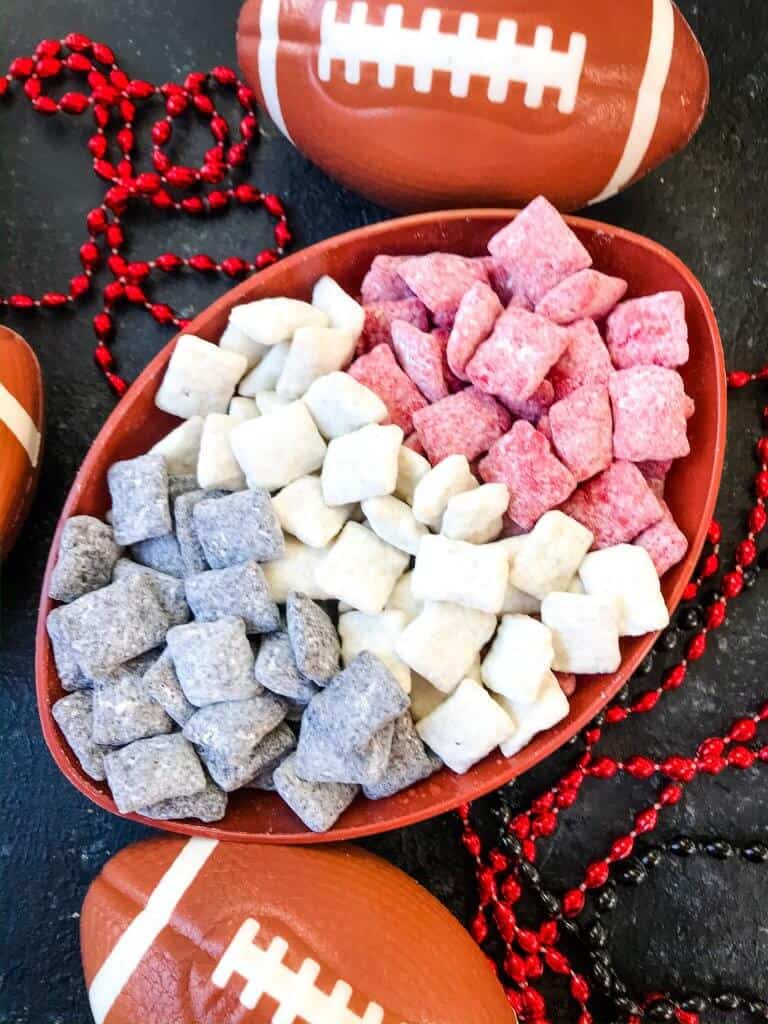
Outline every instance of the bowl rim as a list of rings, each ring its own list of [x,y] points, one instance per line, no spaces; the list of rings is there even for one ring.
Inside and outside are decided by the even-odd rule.
[[[51,576],[56,563],[63,527],[78,503],[85,479],[90,477],[101,437],[112,429],[113,420],[124,416],[147,382],[168,360],[180,335],[195,333],[198,323],[219,311],[228,310],[250,292],[254,275],[268,287],[270,279],[328,250],[340,248],[363,236],[371,240],[398,227],[417,232],[420,226],[438,222],[513,220],[521,210],[510,208],[481,208],[441,210],[390,218],[328,237],[296,252],[239,283],[200,311],[156,353],[101,426],[78,470],[64,504],[51,543],[42,586],[35,641],[36,698],[43,737],[55,763],[71,784],[98,806],[119,817],[171,833],[212,838],[222,841],[309,845],[347,841],[380,834],[425,821],[457,808],[468,799],[479,799],[536,766],[566,744],[610,701],[629,679],[658,634],[648,634],[646,643],[628,656],[600,694],[602,699],[569,718],[566,732],[549,730],[539,737],[536,761],[518,768],[523,751],[506,761],[507,770],[484,782],[478,782],[470,797],[447,793],[424,808],[399,811],[385,822],[344,826],[343,821],[326,833],[230,831],[192,819],[161,821],[118,811],[111,796],[104,793],[66,757],[49,701],[46,670],[52,662],[45,620],[53,602],[48,596]],[[690,542],[686,560],[692,569],[701,554],[718,496],[724,464],[727,421],[727,387],[725,357],[717,319],[705,289],[691,269],[680,258],[660,243],[630,230],[581,216],[563,215],[570,227],[623,240],[647,251],[671,266],[686,282],[700,305],[711,341],[717,376],[713,385],[715,442],[708,485],[697,530]],[[690,576],[683,573],[666,601],[671,614],[677,606]]]

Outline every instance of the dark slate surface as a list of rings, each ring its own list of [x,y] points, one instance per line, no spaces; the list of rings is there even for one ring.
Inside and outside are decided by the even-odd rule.
[[[83,1024],[90,1020],[78,962],[78,911],[88,883],[112,854],[146,832],[90,806],[58,773],[40,737],[33,688],[33,636],[40,581],[54,523],[78,465],[113,403],[91,363],[92,340],[86,303],[72,316],[7,317],[10,324],[24,330],[42,359],[48,395],[47,453],[40,490],[27,527],[2,576],[3,644],[0,659],[0,855],[3,913],[0,928],[0,1023]],[[768,59],[764,47],[768,16],[760,0],[704,5],[682,3],[711,60],[714,99],[705,125],[688,152],[623,196],[594,211],[595,215],[650,235],[677,251],[700,276],[719,314],[730,365],[757,368],[765,354],[763,332],[768,316],[768,202],[764,185],[767,150]],[[650,884],[628,895],[610,921],[610,944],[617,965],[635,992],[671,985],[763,991],[768,940],[764,922],[765,873],[756,868],[703,862],[664,864]],[[2,107],[0,289],[58,287],[77,269],[77,248],[84,239],[83,214],[102,194],[85,156],[86,121],[63,123],[30,116],[25,101]],[[189,70],[233,61],[235,0],[97,3],[92,0],[5,0],[0,9],[0,63],[31,50],[43,31],[50,36],[78,29],[115,46],[130,72],[159,81],[181,77]],[[692,681],[656,714],[637,721],[605,744],[614,753],[692,751],[698,739],[724,728],[734,713],[758,702],[768,654],[768,584],[764,579],[731,614],[729,627],[694,671]],[[287,196],[300,246],[383,216],[384,212],[334,186],[265,124],[251,180]],[[541,857],[544,878],[558,891],[576,879],[578,866],[599,853],[647,799],[648,786],[618,782],[586,785],[586,795]],[[412,874],[463,919],[471,909],[472,889],[454,818],[449,816],[366,844]],[[687,803],[666,819],[664,830],[720,831],[742,838],[768,831],[768,808],[755,770],[694,783]],[[159,219],[131,230],[133,256],[141,258],[164,250],[253,253],[269,239],[261,216],[243,212],[212,223]],[[721,515],[727,531],[734,531],[749,500],[746,485],[764,394],[753,389],[732,397],[727,470],[721,497]],[[118,352],[125,373],[134,374],[169,336],[139,313],[123,312]],[[164,291],[186,314],[205,305],[225,286],[189,280]],[[574,755],[567,750],[523,780],[512,792],[515,803],[538,791]],[[561,1004],[558,1019],[572,1019],[572,1005]]]

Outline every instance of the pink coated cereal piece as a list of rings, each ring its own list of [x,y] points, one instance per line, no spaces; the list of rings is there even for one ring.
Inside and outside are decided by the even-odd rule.
[[[620,304],[608,318],[606,340],[615,366],[620,370],[639,365],[656,365],[673,368],[688,362],[689,350],[684,298],[679,291],[671,291],[631,300]]]
[[[519,290],[513,277],[510,273],[505,264],[491,256],[475,258],[482,261],[488,276],[489,284],[498,297],[505,308],[510,305],[533,311],[533,306]]]
[[[545,379],[530,397],[522,401],[516,402],[502,401],[515,418],[524,419],[530,422],[538,424],[543,416],[547,413],[554,401],[554,388],[550,381]]]
[[[507,539],[512,537],[521,536],[528,532],[521,527],[505,512],[502,518],[503,525],[500,539]],[[479,472],[474,475],[479,475]]]
[[[410,257],[406,255],[378,255],[374,259],[361,285],[361,297],[364,305],[376,302],[399,300],[413,297],[413,293],[400,276],[398,271],[402,263]]]
[[[663,516],[658,522],[643,532],[635,539],[634,544],[641,546],[647,550],[660,577],[683,559],[688,549],[688,540],[677,525],[666,503],[661,501]]]
[[[569,339],[568,346],[560,359],[548,375],[554,387],[556,400],[559,400],[586,384],[606,383],[613,372],[613,368],[608,351],[593,320],[584,319],[576,322],[566,328]]]
[[[649,477],[646,476],[645,478],[651,490],[660,502],[663,499],[665,491],[665,481],[661,479]]]
[[[562,691],[565,696],[570,698],[575,693],[576,687],[576,675],[573,673],[568,673],[556,672],[555,675]]]
[[[429,320],[426,306],[414,297],[405,299],[378,301],[364,305],[365,317],[363,329],[357,348],[357,354],[362,355],[382,343],[391,344],[391,326],[394,320],[405,321],[422,330],[428,330]]]
[[[392,345],[402,368],[429,402],[436,402],[449,395],[443,372],[443,350],[439,340],[434,334],[425,332],[404,321],[395,321],[392,326]]]
[[[392,349],[389,345],[382,344],[358,359],[345,371],[378,395],[387,407],[389,415],[387,421],[401,427],[406,435],[413,431],[413,414],[427,405],[426,400],[396,362]]]
[[[494,444],[478,469],[484,482],[501,482],[507,484],[511,496],[507,511],[512,520],[525,530],[530,530],[543,514],[564,502],[576,487],[576,481],[572,474],[553,453],[548,439],[526,421],[518,420],[507,433]]]
[[[603,548],[629,542],[660,519],[663,514],[663,509],[640,472],[632,463],[619,461],[614,463],[602,473],[581,485],[561,507],[563,512],[575,519],[591,531],[595,537],[593,548]]]
[[[435,252],[422,256],[414,256],[404,261],[399,267],[400,275],[408,286],[433,314],[441,319],[441,325],[445,326],[447,317],[454,317],[463,296],[478,279],[487,282],[487,274],[484,266],[472,259],[454,254]]]
[[[415,413],[413,417],[417,432],[429,460],[434,465],[451,454],[463,454],[471,461],[488,450],[509,428],[512,421],[510,415],[495,399],[472,388],[467,388]]]
[[[463,296],[452,327],[447,346],[447,359],[449,367],[457,377],[467,380],[465,369],[480,343],[488,338],[496,321],[504,310],[498,297],[491,287],[483,282],[477,282]]]
[[[537,428],[551,443],[552,439],[551,426],[548,413],[544,413],[539,419],[537,423]]]
[[[628,460],[633,462],[662,461],[686,456],[691,451],[687,436],[686,406],[683,380],[676,371],[658,366],[636,366],[613,374],[608,383],[613,410],[614,426],[614,457],[620,460]]]
[[[529,398],[539,387],[551,368],[561,357],[569,342],[569,336],[566,330],[535,314],[510,306],[497,321],[491,336],[481,344],[466,367],[466,374],[477,387],[510,403],[517,403]]]
[[[613,429],[609,392],[605,385],[586,385],[553,405],[548,414],[553,446],[560,459],[581,483],[608,468],[612,461],[613,447],[612,443]]]
[[[686,394],[684,397],[684,414],[687,420],[689,419],[695,414],[696,406],[694,399]]]
[[[579,271],[562,281],[548,292],[536,306],[536,312],[561,325],[566,325],[581,319],[600,320],[607,316],[625,294],[628,287],[627,282],[620,278],[610,276],[590,268]]]
[[[488,243],[489,253],[504,264],[518,288],[534,306],[553,288],[567,277],[592,265],[592,257],[552,204],[542,196],[534,200],[508,225],[494,235]]]
[[[672,466],[674,460],[653,461],[652,460],[637,462],[638,468],[646,479],[656,479],[664,481]]]
[[[449,394],[452,394],[464,389],[467,385],[466,381],[456,376],[451,369],[448,363],[447,352],[448,341],[450,336],[450,331],[436,327],[431,333],[441,347],[443,374]]]
[[[406,437],[403,443],[404,446],[409,448],[418,454],[422,455],[426,455],[426,453],[418,433],[415,431]]]

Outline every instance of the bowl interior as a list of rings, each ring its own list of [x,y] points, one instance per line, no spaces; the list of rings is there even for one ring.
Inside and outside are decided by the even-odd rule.
[[[663,591],[670,610],[677,604],[699,556],[716,499],[723,464],[726,417],[726,390],[724,361],[716,320],[707,298],[696,278],[675,256],[653,242],[623,230],[580,218],[567,218],[592,255],[596,268],[629,280],[629,297],[675,289],[684,294],[691,341],[691,360],[682,370],[688,393],[696,400],[696,413],[689,422],[692,455],[676,463],[668,479],[666,500],[691,546],[686,559],[664,576]],[[652,645],[654,636],[624,640],[622,668],[611,676],[581,677],[568,717],[510,760],[492,754],[462,777],[446,770],[400,794],[378,802],[359,799],[327,835],[311,834],[275,795],[246,791],[232,795],[225,820],[211,827],[197,822],[147,822],[167,831],[241,841],[304,843],[349,839],[397,828],[446,811],[497,788],[541,761],[582,728],[624,684]],[[433,213],[392,220],[337,236],[298,253],[242,283],[194,319],[187,332],[217,341],[235,304],[279,294],[308,299],[315,280],[328,273],[354,295],[371,261],[379,253],[421,253],[437,250],[480,256],[490,236],[512,217],[512,210],[480,210]],[[64,521],[75,513],[102,516],[109,505],[106,484],[106,470],[115,461],[142,454],[179,421],[155,408],[154,397],[174,345],[173,340],[155,357],[108,419],[83,463],[65,505],[51,549],[38,622],[36,665],[38,707],[45,739],[60,769],[76,787],[102,808],[118,813],[105,785],[93,782],[82,772],[51,716],[51,705],[63,695],[45,629],[45,618],[53,603],[46,596]]]

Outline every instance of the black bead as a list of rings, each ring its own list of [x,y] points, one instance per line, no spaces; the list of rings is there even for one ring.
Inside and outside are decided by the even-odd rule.
[[[595,981],[605,993],[610,993],[613,988],[613,979],[610,970],[603,964],[596,962],[591,965],[591,973]]]
[[[625,885],[638,885],[644,883],[648,877],[646,869],[640,861],[635,858],[633,858],[624,862],[621,866],[618,873],[618,880]]]
[[[758,571],[755,565],[745,569],[742,571],[743,585],[745,589],[752,589],[758,581]]]
[[[644,850],[640,855],[640,859],[643,865],[647,868],[654,868],[658,866],[662,859],[663,852],[659,846],[651,846]]]
[[[586,937],[591,946],[597,949],[604,947],[607,941],[607,933],[603,924],[598,920],[593,920],[586,931]]]
[[[611,962],[611,955],[606,949],[598,949],[590,951],[590,956],[594,962],[606,966],[610,966]]]
[[[661,1021],[672,1021],[675,1017],[675,1006],[669,999],[661,999],[651,1005],[648,1009],[647,1014],[651,1019]]]
[[[743,848],[741,852],[743,858],[752,863],[764,863],[768,861],[768,845],[761,843],[753,843]]]
[[[691,604],[680,612],[677,618],[677,624],[682,628],[686,630],[700,630],[704,624],[704,614],[702,608],[697,604]]]
[[[526,859],[522,859],[519,865],[520,874],[531,884],[535,886],[539,884],[540,880],[540,874],[536,866]]]
[[[695,993],[687,995],[680,1004],[683,1009],[688,1012],[700,1014],[707,1010],[708,1002],[704,996]]]
[[[618,705],[622,707],[626,707],[630,705],[632,700],[632,695],[628,687],[626,685],[617,695],[614,699],[614,704]]]
[[[696,853],[698,849],[696,841],[686,836],[679,836],[668,841],[667,846],[668,851],[676,856],[686,857]]]
[[[705,846],[705,850],[708,855],[719,860],[727,860],[734,856],[734,848],[730,843],[723,839],[708,840]]]
[[[644,677],[648,675],[652,672],[654,665],[654,655],[652,650],[643,660],[638,667],[635,674],[640,677]]]
[[[619,996],[626,995],[628,991],[627,985],[620,979],[614,975],[613,990],[615,996]]]
[[[560,910],[560,904],[557,898],[551,893],[541,890],[538,894],[540,902],[544,908],[550,915],[554,916],[558,914]]]
[[[559,922],[559,926],[561,930],[573,936],[577,936],[579,933],[579,928],[577,923],[571,919],[563,918]]]
[[[611,886],[607,886],[597,895],[596,904],[600,911],[612,911],[616,906],[618,901],[615,887]]]
[[[592,721],[590,724],[590,728],[602,728],[605,722],[605,712],[600,712]]]
[[[758,1000],[749,1001],[748,1008],[751,1014],[763,1020],[768,1020],[768,1003]]]
[[[641,1008],[630,998],[622,996],[615,999],[615,1003],[618,1008],[629,1016],[641,1016]]]
[[[737,994],[730,992],[725,992],[714,995],[713,1002],[716,1008],[725,1011],[732,1011],[738,1009],[741,1004],[741,999]]]
[[[521,856],[522,852],[522,846],[520,840],[515,836],[509,833],[507,833],[501,837],[500,844],[507,853],[517,857]]]
[[[668,651],[674,650],[679,644],[681,637],[680,631],[672,625],[662,633],[657,642],[658,646],[662,649]]]

